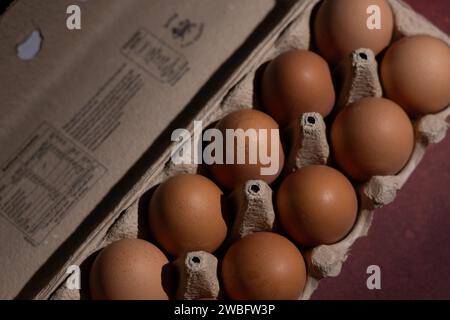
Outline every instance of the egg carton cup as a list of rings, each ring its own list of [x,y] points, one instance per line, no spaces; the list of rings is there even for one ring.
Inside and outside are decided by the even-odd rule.
[[[410,160],[398,174],[393,176],[374,176],[368,182],[355,186],[359,197],[359,209],[356,222],[349,234],[343,240],[331,245],[322,245],[302,251],[307,265],[308,276],[305,288],[299,299],[309,299],[322,278],[338,276],[353,243],[359,238],[367,235],[375,209],[394,201],[396,195],[421,160],[429,144],[440,142],[445,136],[449,125],[445,120],[450,114],[449,105],[442,112],[421,117],[413,122],[415,130],[415,146]],[[123,198],[108,216],[69,259],[59,274],[35,298],[66,299],[84,299],[89,297],[87,285],[78,290],[68,289],[65,285],[65,271],[70,264],[86,265],[81,277],[88,277],[89,266],[86,262],[101,249],[114,241],[125,238],[148,238],[146,217],[149,194],[160,183],[172,176],[182,173],[203,173],[205,168],[195,165],[174,165],[170,160],[172,145],[157,160]],[[239,70],[230,77],[225,84],[193,118],[188,128],[193,136],[193,120],[200,120],[210,125],[230,112],[260,105],[257,91],[258,75],[265,64],[283,52],[293,49],[311,49],[310,17],[319,0],[297,1],[283,19],[253,51]],[[249,181],[232,192],[229,199],[235,205],[236,217],[231,228],[228,244],[253,232],[277,229],[277,224],[272,200],[273,196],[271,188],[262,180]],[[362,48],[354,52],[341,62],[332,73],[340,81],[341,87],[337,94],[336,110],[342,109],[348,104],[365,97],[382,97],[382,89],[377,72],[377,63],[372,51]],[[330,152],[326,137],[326,125],[319,113],[305,113],[288,130],[291,141],[283,175],[310,164],[328,164]],[[175,296],[178,299],[220,298],[223,294],[220,287],[217,258],[209,253],[199,251],[188,253],[171,263],[177,271],[178,285]],[[395,19],[395,37],[425,34],[442,40],[450,45],[450,38],[406,4],[399,0],[389,0]]]

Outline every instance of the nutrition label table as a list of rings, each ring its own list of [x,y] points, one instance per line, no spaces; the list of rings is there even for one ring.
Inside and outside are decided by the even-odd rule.
[[[106,171],[104,167],[89,156],[51,126],[45,123],[37,130],[27,142],[2,168],[2,174],[0,180],[0,210],[3,215],[20,230],[24,233],[33,244],[38,244],[44,240],[48,234],[62,219],[68,213],[70,209],[95,183]]]

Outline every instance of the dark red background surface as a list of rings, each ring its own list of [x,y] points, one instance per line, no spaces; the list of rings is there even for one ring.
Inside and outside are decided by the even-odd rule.
[[[439,144],[430,146],[426,155],[392,204],[377,210],[368,237],[359,239],[354,245],[339,277],[322,280],[317,291],[313,294],[312,299],[450,299],[450,135]],[[417,11],[425,16],[443,31],[450,35],[450,0],[405,0]],[[381,267],[381,290],[369,290],[366,286],[367,275],[366,270],[372,263]]]

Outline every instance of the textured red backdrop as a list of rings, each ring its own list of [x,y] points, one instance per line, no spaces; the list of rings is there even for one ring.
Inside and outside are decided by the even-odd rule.
[[[312,299],[450,299],[450,134],[443,142],[429,147],[427,154],[398,195],[394,203],[376,211],[373,223],[368,236],[357,241],[354,245],[339,277],[322,280],[317,291],[313,294]],[[411,6],[448,34],[450,34],[450,0],[406,0]],[[381,290],[368,290],[366,286],[367,275],[366,268],[373,264],[381,267]]]

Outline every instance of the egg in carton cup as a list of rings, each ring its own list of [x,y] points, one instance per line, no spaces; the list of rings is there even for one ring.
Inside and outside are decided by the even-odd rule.
[[[401,189],[424,155],[429,143],[438,143],[445,137],[448,126],[446,119],[450,114],[450,106],[438,113],[422,116],[414,120],[415,140],[413,152],[408,162],[398,174],[386,176],[373,176],[366,182],[355,185],[358,195],[358,215],[351,231],[339,242],[329,245],[320,245],[302,251],[307,267],[307,281],[300,299],[309,299],[323,277],[337,277],[352,245],[359,238],[367,235],[370,227],[375,209],[394,201],[397,191]],[[259,80],[261,66],[285,51],[296,49],[311,49],[311,17],[320,0],[309,0],[297,2],[283,20],[246,60],[243,77],[242,70],[238,71],[198,114],[195,119],[211,124],[236,110],[251,108],[257,104],[258,94],[255,85]],[[176,165],[169,160],[171,151],[167,150],[132,189],[117,210],[127,204],[114,223],[102,231],[103,236],[74,257],[75,262],[89,261],[98,250],[117,240],[125,238],[147,238],[147,225],[141,216],[146,215],[149,198],[156,185],[180,173],[202,173],[203,168],[194,165]],[[278,230],[273,203],[273,191],[267,183],[261,180],[250,180],[233,190],[228,197],[235,209],[235,217],[226,241],[227,245],[254,232]],[[337,65],[334,75],[340,82],[340,90],[337,94],[335,109],[340,110],[350,104],[367,97],[382,97],[383,93],[379,78],[377,61],[373,52],[369,49],[361,48],[353,52]],[[327,138],[325,121],[319,113],[303,113],[287,130],[291,141],[282,175],[312,164],[326,165],[330,163],[330,149]],[[178,282],[175,297],[179,299],[217,299],[223,296],[218,274],[218,259],[213,255],[202,250],[184,254],[171,263],[178,272]],[[403,36],[428,35],[450,44],[450,38],[400,0],[388,0],[395,17],[394,40]],[[62,283],[52,294],[51,299],[80,299],[88,297],[86,287],[80,291],[67,289]],[[194,126],[192,122],[188,128],[193,136]]]

